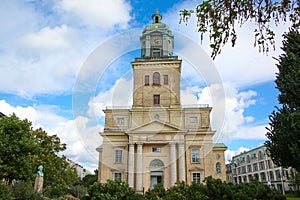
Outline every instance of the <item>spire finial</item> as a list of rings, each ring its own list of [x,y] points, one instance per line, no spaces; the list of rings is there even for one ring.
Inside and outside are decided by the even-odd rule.
[[[156,14],[158,14],[158,8],[156,8]]]

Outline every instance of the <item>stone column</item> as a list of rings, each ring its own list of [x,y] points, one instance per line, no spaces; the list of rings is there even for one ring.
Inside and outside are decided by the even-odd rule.
[[[177,144],[173,143],[168,144],[170,145],[170,186],[176,185],[175,184],[177,180],[176,162],[176,145]]]
[[[143,151],[142,146],[142,144],[137,144],[137,150],[136,167],[136,190],[139,192],[143,191],[142,183],[143,181],[143,160],[142,149]]]
[[[128,160],[128,184],[130,187],[134,187],[134,144],[129,144]]]
[[[179,164],[178,168],[179,172],[179,182],[183,182],[182,181],[186,182],[186,174],[185,170],[186,172],[185,165],[185,150],[184,143],[180,143],[178,149]]]

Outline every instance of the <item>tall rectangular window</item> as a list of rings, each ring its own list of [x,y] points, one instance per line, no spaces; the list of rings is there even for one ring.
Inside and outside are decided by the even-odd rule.
[[[117,124],[120,125],[124,125],[124,118],[117,118]]]
[[[115,152],[115,163],[122,163],[122,150],[120,149],[116,149]]]
[[[164,85],[168,85],[168,75],[164,75]]]
[[[194,183],[199,184],[200,184],[200,173],[192,173],[192,177],[193,175],[192,179]]]
[[[200,149],[198,148],[196,149],[191,149],[191,159],[192,163],[200,163]]]
[[[149,75],[145,75],[145,86],[149,86]]]
[[[114,180],[117,181],[121,181],[122,179],[122,173],[121,173],[117,172],[119,173],[114,173]]]
[[[160,95],[154,95],[153,98],[153,104],[156,105],[160,105]]]

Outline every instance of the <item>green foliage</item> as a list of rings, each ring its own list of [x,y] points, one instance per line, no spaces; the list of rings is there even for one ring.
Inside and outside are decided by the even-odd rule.
[[[2,184],[0,184],[0,199],[11,200],[12,200],[11,192],[10,191],[7,186],[6,186]]]
[[[89,195],[91,198],[91,200],[135,200],[142,199],[142,196],[136,193],[133,188],[130,188],[128,184],[121,181],[116,181],[108,180],[106,184],[96,182],[88,189]]]
[[[269,140],[265,143],[274,162],[278,165],[286,167],[292,167],[299,171],[300,171],[300,110],[299,112],[300,104],[300,96],[299,98],[300,90],[300,35],[298,31],[292,29],[289,33],[284,35],[285,41],[284,39],[282,49],[284,52],[278,59],[279,63],[277,66],[279,70],[275,81],[280,92],[279,98],[279,102],[283,104],[282,108],[276,108],[269,117],[270,121],[268,131],[266,135]]]
[[[79,182],[79,180],[77,176],[76,169],[70,166],[65,157],[60,157],[56,154],[63,151],[66,149],[66,144],[61,144],[60,138],[56,135],[49,136],[43,129],[40,128],[32,132],[39,145],[41,150],[39,154],[34,157],[33,161],[35,164],[35,166],[42,165],[44,166],[44,175],[45,173],[44,182],[44,186],[60,184],[69,186]]]
[[[88,192],[87,188],[81,185],[73,185],[75,186],[71,186],[69,189],[69,193],[73,196],[81,199],[85,197],[88,193]]]
[[[51,186],[47,186],[44,190],[44,196],[51,198],[56,198],[60,197],[64,195],[67,195],[69,193],[68,190],[67,186],[60,184],[56,184],[58,185]]]
[[[20,120],[14,113],[12,116],[8,117],[5,116],[0,118],[0,150],[0,173],[7,183],[10,184],[14,179],[28,181],[33,179],[33,174],[32,172],[33,164],[31,161],[34,155],[36,155],[39,151],[39,149],[32,134],[31,126],[31,122],[27,120]]]
[[[248,21],[253,21],[256,26],[253,31],[255,40],[254,45],[259,47],[259,50],[268,53],[271,47],[275,48],[275,33],[272,29],[272,26],[288,21],[292,22],[292,27],[299,28],[300,12],[300,2],[297,0],[281,0],[277,1],[263,0],[258,1],[242,0],[226,0],[222,1],[216,0],[205,0],[196,7],[195,11],[184,9],[180,11],[181,21],[186,22],[188,21],[192,13],[195,13],[197,17],[197,24],[198,30],[201,34],[201,40],[203,40],[203,35],[208,32],[211,43],[212,53],[212,57],[215,58],[221,51],[221,49],[229,40],[234,47],[237,39],[236,27],[237,25],[242,26]]]
[[[88,187],[94,183],[97,182],[97,174],[89,174],[84,177],[83,178],[81,181],[81,184],[86,187]]]
[[[288,177],[291,182],[296,190],[296,193],[299,197],[300,195],[300,173],[296,171],[292,170],[290,176]]]
[[[166,191],[162,183],[160,183],[153,186],[155,187],[151,190],[148,190],[145,194],[145,198],[148,200],[159,200],[164,199],[166,195]]]
[[[4,179],[7,184],[11,184],[12,180],[23,181],[31,181],[33,182],[36,175],[38,165],[44,165],[44,175],[45,173],[44,182],[45,186],[49,185],[62,184],[70,186],[79,181],[76,170],[69,165],[64,158],[60,157],[56,154],[66,149],[66,144],[61,144],[59,137],[55,135],[50,136],[42,129],[32,130],[31,123],[27,120],[20,120],[14,113],[9,117],[4,116],[0,118],[0,149],[1,147],[0,156],[0,174],[2,175],[1,179]]]
[[[31,183],[29,182],[18,181],[13,185],[11,187],[12,194],[15,199],[22,200],[43,200],[43,198],[40,193],[35,192]]]

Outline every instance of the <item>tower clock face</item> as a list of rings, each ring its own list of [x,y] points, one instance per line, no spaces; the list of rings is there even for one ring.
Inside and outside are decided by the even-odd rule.
[[[151,41],[151,45],[156,46],[160,46],[161,45],[161,41],[159,37],[153,37]]]

